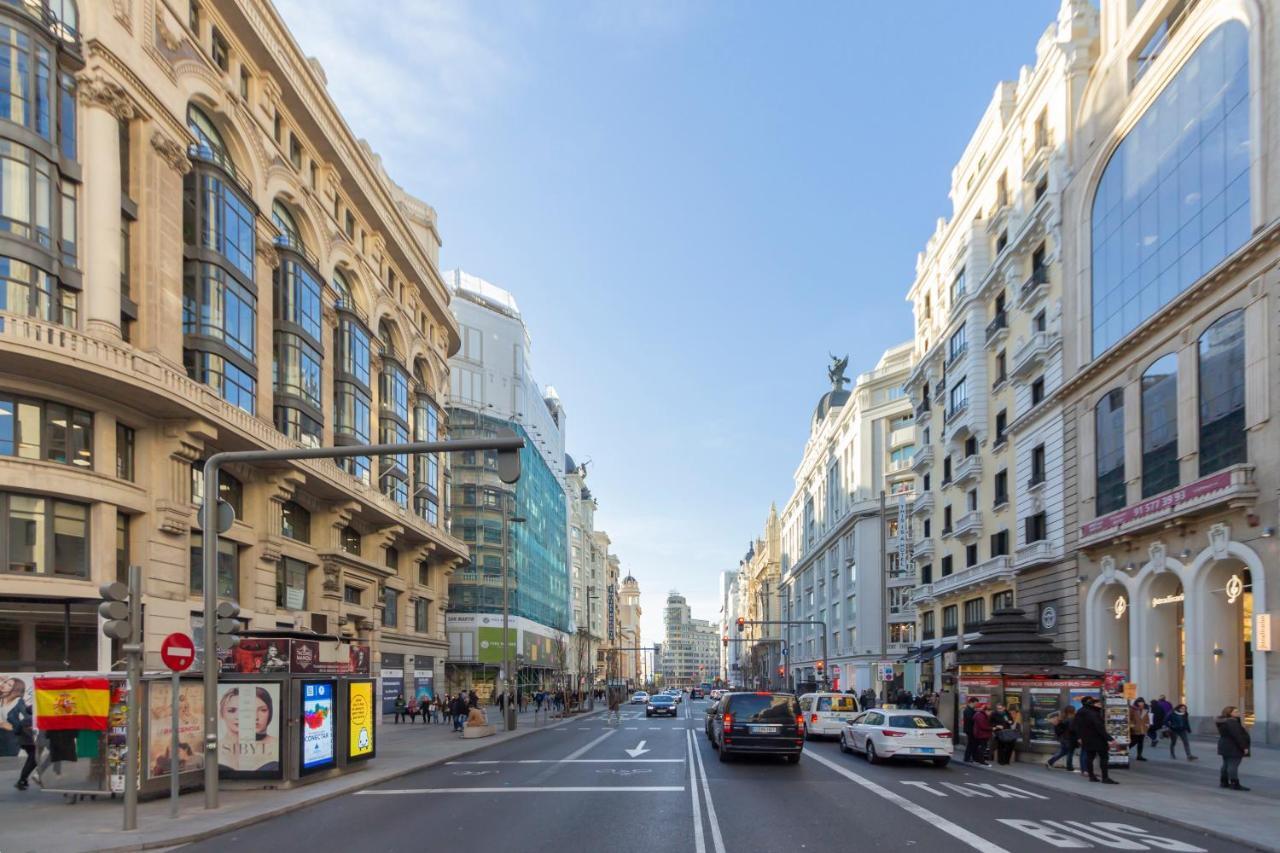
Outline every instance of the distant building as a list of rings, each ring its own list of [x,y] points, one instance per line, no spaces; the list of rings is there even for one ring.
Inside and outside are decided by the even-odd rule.
[[[718,631],[709,621],[692,618],[686,598],[673,590],[668,597],[664,615],[665,641],[662,647],[662,662],[661,669],[665,684],[669,686],[685,686],[711,680],[719,670]]]
[[[619,663],[620,677],[634,684],[639,684],[644,678],[647,658],[643,651],[636,651],[643,647],[640,624],[641,611],[640,598],[640,589],[637,579],[629,573],[621,583],[619,592],[618,633]]]

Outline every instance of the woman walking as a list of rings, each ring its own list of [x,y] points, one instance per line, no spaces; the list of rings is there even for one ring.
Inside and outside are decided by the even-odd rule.
[[[1238,773],[1242,759],[1250,755],[1251,739],[1241,720],[1237,706],[1226,706],[1215,721],[1219,734],[1218,753],[1222,758],[1222,765],[1220,775],[1220,787],[1244,791],[1251,790],[1240,784]]]
[[[1176,747],[1180,738],[1188,761],[1198,760],[1198,756],[1192,755],[1190,750],[1189,739],[1190,726],[1187,705],[1179,704],[1170,712],[1165,721],[1165,726],[1170,739],[1170,753],[1171,759],[1176,759]]]
[[[1129,710],[1130,747],[1136,746],[1138,761],[1146,761],[1143,753],[1150,725],[1150,712],[1144,699],[1140,697],[1134,701]]]
[[[1074,769],[1074,756],[1078,743],[1078,737],[1073,726],[1075,713],[1074,707],[1068,705],[1058,715],[1054,724],[1054,733],[1058,743],[1058,750],[1046,763],[1046,767],[1055,768],[1057,760],[1066,757],[1066,770],[1071,773]]]

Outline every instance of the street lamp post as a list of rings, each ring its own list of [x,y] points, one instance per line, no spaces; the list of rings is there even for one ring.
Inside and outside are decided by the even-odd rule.
[[[509,515],[504,505],[503,514],[503,536],[504,550],[502,562],[503,652],[504,695],[503,712],[506,731],[513,731],[516,727],[516,716],[513,699],[511,665],[511,645],[509,631],[509,576],[508,565],[514,551],[510,546],[510,536],[509,523],[522,523],[526,521],[524,517]]]

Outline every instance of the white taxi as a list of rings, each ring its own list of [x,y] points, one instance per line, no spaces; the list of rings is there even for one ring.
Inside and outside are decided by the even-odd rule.
[[[804,715],[806,724],[806,737],[822,736],[839,737],[846,723],[858,712],[857,701],[853,695],[831,692],[803,694],[799,700],[801,711]]]
[[[938,767],[944,767],[949,763],[953,750],[953,734],[930,712],[905,709],[871,709],[857,715],[846,724],[840,735],[840,747],[843,753],[860,752],[873,764],[897,757],[930,761]]]

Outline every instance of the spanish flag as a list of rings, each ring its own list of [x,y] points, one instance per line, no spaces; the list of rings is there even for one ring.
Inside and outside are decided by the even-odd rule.
[[[43,731],[88,730],[106,730],[110,703],[109,679],[102,677],[91,677],[35,677],[36,728]]]

